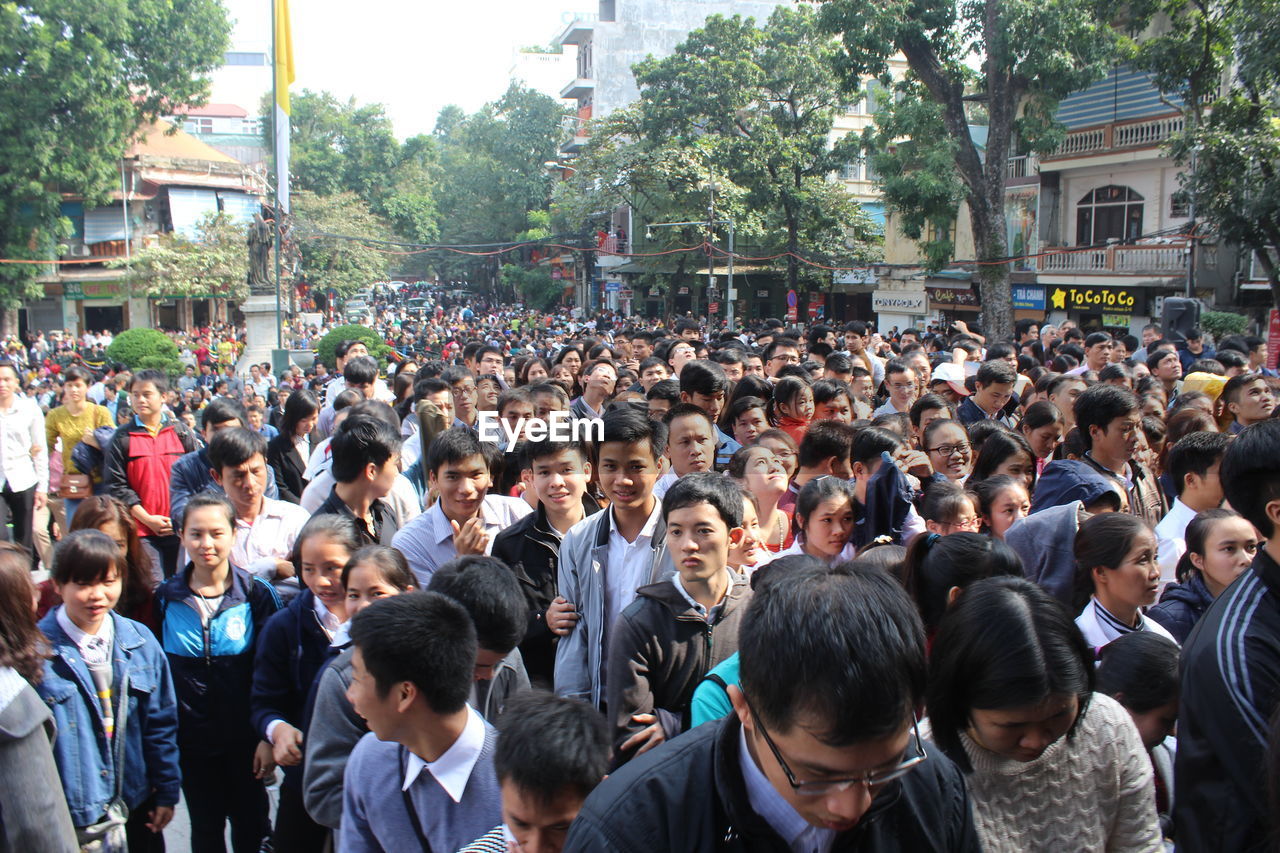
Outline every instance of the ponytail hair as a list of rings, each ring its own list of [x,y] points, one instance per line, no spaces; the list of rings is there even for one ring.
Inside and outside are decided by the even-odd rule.
[[[1024,577],[1023,567],[1019,556],[1003,541],[973,532],[964,531],[945,536],[931,533],[918,535],[911,543],[899,569],[899,578],[920,612],[927,635],[935,631],[949,605],[949,593],[954,588],[964,588],[975,581],[998,576]]]
[[[778,408],[782,405],[793,405],[796,398],[804,389],[809,387],[808,383],[798,377],[788,376],[780,380],[775,386],[772,395],[767,404],[766,415],[768,421],[772,426],[777,426],[779,422]]]

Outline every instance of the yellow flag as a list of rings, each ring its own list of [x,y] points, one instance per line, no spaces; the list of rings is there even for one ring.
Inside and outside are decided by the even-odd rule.
[[[285,212],[289,212],[289,150],[290,128],[290,105],[289,86],[296,80],[287,0],[274,0],[273,53],[275,81],[275,111],[274,118],[277,185],[277,196],[281,209]]]

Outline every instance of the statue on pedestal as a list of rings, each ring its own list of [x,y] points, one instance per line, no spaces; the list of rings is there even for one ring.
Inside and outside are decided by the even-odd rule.
[[[275,285],[271,275],[270,262],[273,240],[272,228],[262,217],[260,213],[255,213],[253,221],[248,230],[247,239],[249,266],[247,281],[251,295],[274,295]]]

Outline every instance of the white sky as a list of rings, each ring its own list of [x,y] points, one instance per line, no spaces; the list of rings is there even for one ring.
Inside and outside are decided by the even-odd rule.
[[[596,0],[321,0],[289,0],[297,79],[292,90],[327,90],[342,98],[353,96],[361,103],[384,103],[400,138],[431,131],[440,108],[453,102],[469,112],[500,96],[507,86],[515,48],[550,43],[577,11],[596,11]],[[237,21],[232,49],[269,50],[271,0],[223,0],[232,18]]]

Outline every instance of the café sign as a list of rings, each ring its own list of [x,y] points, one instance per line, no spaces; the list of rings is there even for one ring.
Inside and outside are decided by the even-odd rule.
[[[978,307],[980,303],[977,295],[972,288],[951,288],[929,287],[927,291],[930,301],[941,308],[956,306],[973,307]]]
[[[1141,289],[1126,287],[1084,286],[1049,286],[1047,296],[1050,310],[1075,310],[1116,314],[1127,314],[1144,313],[1146,304],[1145,294]]]

